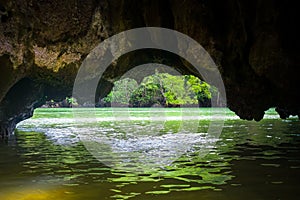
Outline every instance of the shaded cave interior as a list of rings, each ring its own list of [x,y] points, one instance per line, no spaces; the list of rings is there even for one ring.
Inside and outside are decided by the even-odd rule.
[[[19,79],[7,93],[1,102],[0,106],[1,114],[0,123],[2,138],[8,137],[14,130],[19,122],[28,118],[32,117],[35,108],[39,107],[49,100],[61,101],[67,96],[71,96],[73,86],[72,82],[75,78],[77,70],[75,66],[74,67],[64,68],[54,74],[50,71],[36,67],[34,71],[31,72],[29,76]],[[171,66],[179,73],[183,75],[188,74],[194,75],[202,79],[201,74],[189,63],[184,59],[172,53],[166,51],[154,49],[144,49],[135,51],[134,51],[120,57],[107,68],[98,84],[95,97],[95,102],[109,93],[113,87],[113,82],[118,80],[126,73],[138,66],[148,63],[153,63],[162,64],[166,66]],[[146,76],[154,74],[155,70],[152,69],[148,70],[146,68],[142,76],[135,76],[135,74],[131,74],[128,76],[139,82]],[[290,116],[290,113],[279,107],[275,108],[282,118],[286,118]],[[271,106],[259,111],[263,114],[257,118],[253,117],[251,118],[243,117],[245,119],[252,120],[253,118],[258,122],[263,116],[264,111],[270,108]],[[82,104],[86,98],[81,98]]]

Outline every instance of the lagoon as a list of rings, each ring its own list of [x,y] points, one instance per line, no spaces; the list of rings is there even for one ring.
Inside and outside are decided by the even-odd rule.
[[[6,143],[0,143],[0,199],[4,200],[47,199],[89,199],[93,200],[112,199],[124,200],[129,199],[170,199],[175,200],[214,199],[295,199],[300,196],[300,124],[297,118],[281,120],[273,109],[267,111],[264,119],[259,122],[241,120],[226,108],[79,108],[75,109],[61,108],[40,108],[35,110],[33,117],[20,123],[13,137]],[[208,132],[211,120],[224,120],[222,134],[210,138]]]

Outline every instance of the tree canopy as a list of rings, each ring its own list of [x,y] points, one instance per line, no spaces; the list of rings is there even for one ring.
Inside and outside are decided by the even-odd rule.
[[[156,73],[150,76],[145,77],[141,83],[139,84],[133,79],[128,78],[122,79],[114,83],[114,87],[112,91],[102,100],[107,104],[116,105],[126,105],[134,107],[143,107],[158,106],[169,107],[186,106],[190,106],[211,107],[211,99],[213,95],[217,95],[218,92],[216,88],[211,86],[207,83],[192,75],[177,76],[171,75],[167,73],[160,73],[156,72]]]

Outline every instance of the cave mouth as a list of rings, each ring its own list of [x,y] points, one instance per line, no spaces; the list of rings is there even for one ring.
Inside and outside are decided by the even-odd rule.
[[[210,57],[208,53],[203,50],[198,57],[194,57],[190,56],[185,58],[186,54],[179,55],[175,53],[163,49],[149,48],[133,50],[118,57],[114,60],[110,57],[109,53],[102,53],[104,58],[109,55],[109,58],[101,60],[97,55],[97,52],[102,52],[98,49],[101,47],[96,47],[90,54],[84,62],[75,80],[72,96],[82,103],[87,101],[93,103],[98,102],[99,98],[102,98],[108,94],[112,88],[115,81],[124,78],[130,78],[134,79],[138,82],[140,82],[147,76],[157,72],[181,75],[193,75],[197,77],[211,85],[215,86],[219,91],[219,96],[226,105],[226,96],[223,82],[216,65]],[[105,68],[106,61],[112,59],[112,63]]]
[[[220,98],[220,94],[217,88],[192,75],[182,75],[174,69],[161,64],[144,64],[130,70],[122,76],[119,80],[114,82],[111,90],[105,97],[101,98],[94,102],[83,102],[79,103],[76,98],[69,96],[59,102],[52,99],[48,101],[40,107],[47,108],[61,108],[98,107],[138,107],[136,108],[145,107],[226,107],[226,102]],[[217,103],[212,103],[213,100]]]
[[[30,117],[31,117],[34,109],[41,106],[47,101],[60,101],[64,99],[67,101],[73,99],[65,99],[66,96],[71,98],[72,94],[72,88],[74,95],[74,90],[72,82],[74,83],[75,76],[77,70],[75,65],[70,64],[56,72],[54,72],[48,69],[44,70],[40,68],[35,68],[29,76],[20,79],[9,91],[1,103],[1,121],[0,125],[3,138],[13,131],[17,123]],[[87,73],[87,80],[97,81],[95,95],[92,91],[92,97],[89,102],[81,99],[83,96],[83,99],[90,98],[90,95],[83,94],[80,98],[76,98],[79,103],[83,103],[97,105],[98,101],[109,93],[113,87],[113,82],[123,77],[133,78],[140,83],[144,77],[151,74],[155,74],[155,70],[161,70],[161,72],[180,75],[187,74],[193,74],[202,78],[199,72],[186,60],[178,55],[168,51],[159,49],[146,48],[129,52],[121,56],[116,60],[112,62],[104,72],[100,80],[98,80],[97,73]],[[89,91],[91,87],[87,86],[84,92]],[[210,100],[204,100],[208,102],[202,104],[211,104]],[[161,65],[158,67],[154,67],[151,65]],[[172,102],[167,104],[172,107]],[[176,102],[173,106],[178,106]],[[171,66],[169,68],[164,66]],[[84,81],[83,85],[87,83]]]
[[[75,65],[71,65],[54,73],[49,70],[43,70],[39,68],[35,69],[30,76],[20,79],[9,91],[1,103],[1,118],[0,122],[1,130],[1,138],[6,138],[15,128],[17,123],[31,117],[34,109],[52,100],[55,102],[65,100],[65,106],[70,106],[70,102],[73,98],[65,99],[66,97],[72,97],[72,88],[77,70]],[[124,78],[131,78],[140,83],[147,75],[155,74],[155,69],[162,73],[166,72],[170,74],[185,75],[190,74],[203,79],[202,75],[185,59],[171,52],[157,49],[143,49],[130,52],[121,56],[116,60],[104,71],[103,76],[98,82],[94,100],[89,101],[85,101],[87,105],[98,105],[111,102],[98,102],[110,93],[113,87],[113,83],[118,80]],[[226,100],[218,92],[218,100],[212,101],[208,100],[202,101],[202,106],[207,106],[214,102],[216,108],[221,101],[222,106],[226,106]],[[239,110],[235,113],[243,119],[252,120],[252,111]],[[286,118],[295,113],[290,113],[284,106],[275,108],[282,118]],[[259,114],[254,119],[258,121],[263,117],[264,113],[269,107],[263,107],[259,110]],[[9,62],[5,57],[1,57],[2,62]],[[169,106],[178,106],[178,103],[170,103]],[[162,66],[172,66],[170,68]],[[91,76],[86,79],[91,80]],[[83,95],[84,98],[89,95]],[[235,107],[230,104],[229,107]],[[133,106],[137,106],[136,102]],[[246,117],[243,117],[245,113]]]
[[[290,115],[300,115],[299,70],[300,56],[299,7],[296,1],[191,0],[187,1],[156,0],[98,1],[93,0],[49,1],[0,0],[0,200],[41,199],[177,199],[193,200],[205,196],[212,200],[234,197],[245,200],[260,199],[297,199],[300,195],[300,126],[299,119]],[[181,100],[191,101],[193,94],[189,100],[168,88],[174,78],[178,86],[192,82],[193,78],[187,79],[165,75],[163,71],[155,72],[144,81],[134,73],[132,78],[138,83],[144,84],[125,99],[118,100],[118,87],[117,79],[127,85],[134,81],[126,79],[126,74],[137,66],[149,63],[157,63],[172,67],[185,76],[193,75],[206,82],[205,73],[199,73],[189,60],[163,51],[147,49],[131,52],[112,61],[100,80],[96,79],[98,71],[89,71],[86,80],[94,81],[96,88],[86,87],[87,94],[78,99],[78,106],[88,98],[92,106],[104,98],[113,104],[126,103],[127,107],[97,108],[38,108],[47,101],[59,102],[64,99],[70,104],[74,104],[73,85],[82,62],[98,43],[127,30],[137,29],[143,27],[161,27],[173,29],[192,38],[204,47],[217,65],[226,89],[226,108],[177,108]],[[217,111],[225,111],[226,115],[221,137],[206,138],[210,123],[208,117],[213,109]],[[159,45],[178,46],[172,34],[162,37],[157,34],[152,37]],[[100,118],[99,122],[85,119],[73,122],[75,110],[84,111]],[[130,43],[125,42],[104,54],[111,57]],[[148,97],[148,91],[158,98],[150,98],[142,104],[134,100],[140,97]],[[192,55],[193,48],[188,44],[183,47],[184,55]],[[149,39],[152,34],[145,34],[146,37],[129,37],[130,41]],[[133,119],[147,119],[126,121],[126,109]],[[133,106],[151,106],[156,113],[147,108]],[[184,89],[185,93],[191,94],[190,89]],[[207,82],[213,87],[220,85]],[[156,48],[151,45],[146,48]]]
[[[162,64],[152,63],[147,63],[134,67],[121,76],[119,80],[114,82],[114,85],[110,93],[95,104],[101,106],[124,107],[149,107],[153,106],[168,107],[226,107],[226,101],[220,98],[220,94],[217,88],[192,75],[184,75],[174,68]]]

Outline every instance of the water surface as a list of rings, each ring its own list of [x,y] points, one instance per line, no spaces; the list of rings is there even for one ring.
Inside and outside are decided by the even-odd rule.
[[[106,108],[96,109],[97,122],[87,119],[74,120],[72,109],[43,109],[35,110],[34,117],[19,124],[15,136],[6,143],[0,143],[0,200],[51,199],[89,199],[93,200],[112,199],[185,199],[189,200],[200,199],[297,199],[300,195],[300,125],[298,119],[294,118],[286,120],[279,119],[274,110],[269,110],[266,114],[265,119],[258,123],[239,120],[230,110],[218,109],[226,112],[224,127],[220,137],[208,140],[206,136],[212,111],[211,109],[202,109],[190,108],[184,111],[178,108],[169,109],[159,112],[153,112],[148,108],[128,109],[113,110]],[[88,151],[80,135],[87,135],[86,140],[97,141],[104,141],[109,153],[102,153],[95,156],[92,152]],[[141,170],[132,170],[139,166]],[[131,120],[126,120],[130,114]]]

